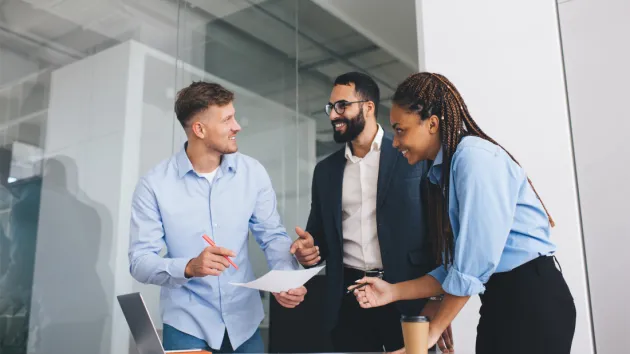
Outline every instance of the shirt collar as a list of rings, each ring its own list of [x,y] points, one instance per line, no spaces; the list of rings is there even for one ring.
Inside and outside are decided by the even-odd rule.
[[[382,142],[384,134],[384,131],[380,125],[381,124],[377,124],[378,128],[377,133],[375,137],[372,142],[370,151],[381,151]],[[350,161],[355,162],[360,161],[360,158],[354,156],[351,147],[351,142],[347,142],[345,148],[345,158]]]
[[[194,170],[191,162],[187,155],[186,150],[188,143],[189,142],[185,142],[181,150],[177,153],[176,158],[178,173],[179,177],[181,178],[189,172]],[[236,161],[235,154],[223,154],[221,161],[220,166],[219,166],[223,173],[226,173],[230,171],[236,171]]]
[[[428,176],[431,183],[435,184],[439,184],[441,181],[442,174],[443,154],[443,150],[441,146],[440,149],[429,171]]]

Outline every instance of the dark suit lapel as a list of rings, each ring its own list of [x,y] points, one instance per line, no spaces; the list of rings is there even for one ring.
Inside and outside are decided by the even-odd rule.
[[[393,148],[391,134],[386,133],[383,138],[381,146],[381,152],[380,157],[378,178],[377,193],[377,209],[384,202],[390,183],[396,163],[398,151]]]
[[[330,177],[330,195],[331,199],[330,204],[333,208],[332,210],[335,228],[337,230],[340,241],[342,238],[342,193],[343,179],[346,161],[344,154],[344,149],[335,153],[331,162]]]

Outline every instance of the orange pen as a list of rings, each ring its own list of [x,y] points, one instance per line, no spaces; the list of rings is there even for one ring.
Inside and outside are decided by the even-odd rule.
[[[204,234],[202,237],[206,240],[205,241],[213,247],[217,247],[214,241]],[[237,270],[238,270],[238,268],[236,264],[227,256],[224,256],[233,267]]]

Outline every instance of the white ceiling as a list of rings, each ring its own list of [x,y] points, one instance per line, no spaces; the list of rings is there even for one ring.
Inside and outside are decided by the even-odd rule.
[[[312,0],[317,4],[353,28],[411,68],[421,67],[418,62],[418,42],[416,26],[416,5],[414,0],[406,1],[360,0]]]

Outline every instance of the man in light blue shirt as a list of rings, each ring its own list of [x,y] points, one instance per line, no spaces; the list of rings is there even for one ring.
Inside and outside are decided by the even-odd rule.
[[[229,283],[249,282],[255,278],[248,255],[247,241],[249,229],[265,253],[270,269],[298,270],[298,263],[289,251],[292,242],[282,224],[276,208],[276,197],[266,170],[257,160],[237,152],[236,134],[241,130],[235,118],[233,93],[217,84],[197,82],[179,92],[175,104],[175,112],[187,135],[188,141],[177,154],[153,168],[139,181],[133,197],[131,221],[131,240],[129,254],[131,275],[138,281],[161,286],[161,303],[164,326],[163,343],[166,350],[181,350],[201,348],[215,352],[264,352],[263,344],[258,327],[264,316],[260,293],[256,290],[234,286]],[[303,287],[274,295],[281,305],[291,308],[297,306],[303,299],[307,289]],[[210,237],[218,247],[208,246],[202,235]],[[158,255],[165,246],[168,250],[164,258]],[[228,263],[227,256],[236,265],[237,269]]]

